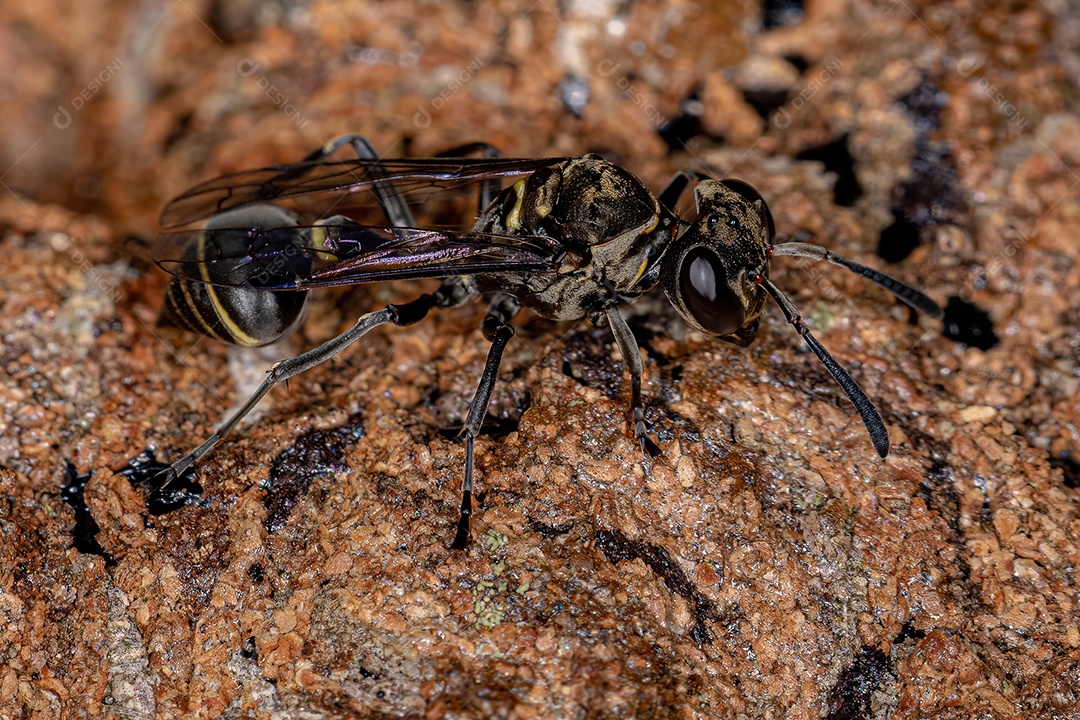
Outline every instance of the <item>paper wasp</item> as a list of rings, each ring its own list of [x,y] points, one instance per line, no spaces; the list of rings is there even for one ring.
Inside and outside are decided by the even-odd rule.
[[[657,197],[633,174],[594,155],[571,158],[524,159],[445,157],[381,161],[362,137],[346,135],[299,163],[236,173],[198,184],[166,205],[160,221],[168,229],[210,218],[202,229],[163,233],[154,259],[172,275],[165,308],[181,326],[241,345],[263,345],[289,334],[303,318],[309,289],[396,279],[440,278],[444,282],[435,292],[362,315],[350,329],[315,348],[274,364],[260,388],[208,439],[170,467],[169,476],[181,475],[206,456],[273,386],[331,358],[373,328],[384,324],[407,325],[421,320],[431,309],[458,306],[478,292],[492,297],[481,329],[492,344],[463,428],[466,457],[460,516],[453,547],[462,548],[468,541],[474,473],[473,442],[486,415],[504,349],[515,332],[509,323],[522,307],[551,320],[589,320],[610,326],[631,381],[631,426],[643,449],[648,441],[641,390],[642,362],[638,345],[619,307],[660,284],[685,322],[703,333],[745,347],[754,340],[767,295],[773,300],[853,402],[880,457],[888,455],[889,439],[882,417],[863,390],[814,337],[789,298],[769,280],[769,259],[779,255],[797,255],[835,263],[885,288],[914,309],[937,318],[943,312],[932,299],[904,283],[817,246],[800,242],[774,243],[776,232],[771,212],[759,193],[743,181],[679,172]],[[468,231],[417,228],[406,198],[419,187],[480,185],[480,215]],[[277,203],[316,193],[371,193],[389,221],[387,226],[361,225],[338,215],[308,226]],[[680,195],[692,181],[698,216],[693,222],[682,221],[673,210]],[[351,146],[359,158],[344,161],[327,159],[344,146]],[[502,178],[517,178],[510,188],[499,188]],[[488,146],[474,145],[461,150],[489,150]]]

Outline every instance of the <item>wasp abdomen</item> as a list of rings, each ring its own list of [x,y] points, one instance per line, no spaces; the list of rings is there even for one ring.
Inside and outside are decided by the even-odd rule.
[[[248,347],[270,344],[290,334],[305,319],[307,291],[259,290],[259,286],[277,286],[286,273],[309,269],[312,259],[300,253],[276,258],[283,267],[268,266],[264,273],[248,276],[241,282],[229,272],[213,269],[229,266],[211,261],[221,258],[236,258],[250,250],[251,236],[261,228],[277,228],[297,225],[296,215],[282,208],[267,204],[258,204],[223,212],[206,222],[205,230],[214,230],[212,245],[206,233],[196,233],[183,252],[183,261],[199,262],[205,276],[202,282],[174,276],[166,289],[163,320],[188,330],[206,334],[225,342]]]

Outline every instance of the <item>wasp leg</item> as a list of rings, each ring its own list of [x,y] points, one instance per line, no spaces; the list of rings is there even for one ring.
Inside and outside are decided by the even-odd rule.
[[[619,350],[623,357],[624,366],[631,378],[631,397],[632,423],[634,434],[644,452],[654,458],[661,454],[660,448],[648,437],[648,427],[645,420],[644,405],[641,390],[641,379],[644,369],[636,339],[632,331],[616,305],[611,305],[606,310],[606,318],[615,338]]]
[[[491,343],[485,366],[475,394],[471,402],[467,418],[461,432],[465,436],[466,452],[466,464],[463,482],[460,514],[455,537],[451,545],[452,549],[464,549],[469,542],[474,470],[474,438],[478,435],[485,418],[497,377],[502,356],[506,346],[516,332],[508,323],[520,308],[517,300],[507,295],[499,295],[493,301],[483,322],[483,333]]]
[[[444,307],[460,300],[460,295],[437,292],[432,295],[426,294],[411,302],[398,305],[388,305],[384,308],[361,316],[349,330],[314,348],[299,355],[279,361],[270,368],[267,378],[249,398],[244,405],[219,427],[213,435],[187,455],[175,462],[165,472],[165,484],[182,475],[212,451],[216,446],[245,416],[249,414],[274,385],[300,374],[332,358],[375,327],[389,323],[402,326],[414,323],[422,319],[434,307]]]
[[[680,171],[675,174],[661,191],[657,197],[660,205],[672,212],[675,212],[678,201],[690,182],[708,179],[708,176],[696,172],[684,171]]]
[[[436,157],[461,157],[475,154],[479,154],[485,159],[501,158],[501,153],[495,146],[485,142],[472,142],[439,153]],[[502,190],[499,179],[491,179],[481,182],[478,204],[478,214],[482,214],[495,200]]]
[[[318,162],[334,155],[340,148],[349,145],[359,159],[379,161],[381,157],[364,135],[350,134],[332,139],[322,147],[308,155],[302,162]],[[403,197],[391,187],[376,185],[372,190],[391,225],[398,227],[414,227],[416,223],[412,213]],[[374,168],[368,172],[377,174]]]

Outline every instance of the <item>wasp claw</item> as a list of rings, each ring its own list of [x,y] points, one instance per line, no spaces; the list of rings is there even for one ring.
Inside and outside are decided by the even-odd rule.
[[[470,537],[470,533],[468,520],[464,519],[463,521],[459,521],[455,537],[451,544],[451,549],[456,550],[463,550],[467,548]]]
[[[662,449],[650,438],[644,434],[639,437],[639,441],[642,451],[649,456],[650,459],[655,459],[663,455]]]
[[[472,495],[470,491],[463,491],[462,504],[455,537],[451,544],[451,549],[458,550],[464,550],[468,545],[470,537],[470,520],[472,509]]]

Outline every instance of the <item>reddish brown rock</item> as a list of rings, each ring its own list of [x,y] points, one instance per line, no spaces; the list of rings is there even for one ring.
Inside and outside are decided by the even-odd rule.
[[[1080,307],[1077,110],[1077,26],[1063,7],[808,3],[803,21],[762,32],[750,6],[612,5],[326,4],[64,9],[4,2],[3,75],[0,323],[0,717],[716,717],[1073,718],[1080,694],[1080,610],[1077,606]],[[878,461],[856,412],[774,311],[745,351],[689,332],[661,298],[638,302],[648,413],[664,456],[646,459],[627,430],[628,396],[608,332],[521,316],[490,410],[510,434],[477,440],[479,506],[468,551],[450,551],[465,453],[453,438],[486,358],[478,304],[436,315],[413,327],[376,330],[344,355],[272,392],[256,421],[244,425],[199,469],[204,503],[153,516],[144,491],[119,471],[148,445],[172,459],[206,436],[272,360],[332,337],[362,312],[418,292],[410,283],[320,294],[299,336],[268,352],[236,352],[155,324],[165,278],[147,259],[154,215],[166,199],[202,177],[297,158],[341,132],[364,132],[391,155],[428,154],[465,141],[488,139],[512,156],[605,152],[659,188],[674,169],[703,169],[752,181],[769,201],[781,232],[811,231],[820,243],[921,286],[949,308],[953,341],[929,318],[916,323],[873,286],[840,270],[779,258],[772,274],[883,411],[895,450]]]

